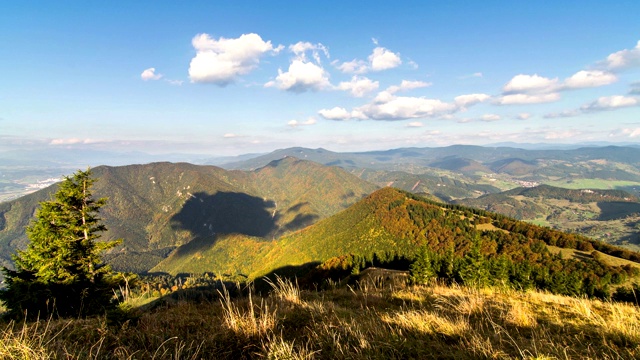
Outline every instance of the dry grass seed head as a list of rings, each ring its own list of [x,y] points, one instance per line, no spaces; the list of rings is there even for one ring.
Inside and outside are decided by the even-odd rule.
[[[519,327],[533,328],[537,326],[537,322],[536,317],[534,313],[531,309],[529,304],[519,300],[509,301],[509,307],[504,317],[505,322]]]

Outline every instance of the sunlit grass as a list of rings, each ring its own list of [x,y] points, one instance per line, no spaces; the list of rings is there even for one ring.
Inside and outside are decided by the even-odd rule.
[[[153,358],[157,359],[246,358],[291,359],[486,358],[554,359],[630,359],[640,357],[640,308],[631,305],[555,295],[536,291],[522,292],[498,288],[481,289],[440,285],[395,288],[337,287],[324,291],[303,291],[293,281],[277,278],[271,284],[271,293],[261,296],[250,292],[235,298],[223,289],[215,300],[200,302],[177,301],[160,303],[151,310],[140,311],[135,319],[112,323],[103,317],[81,320],[53,320],[28,323],[5,323],[0,337],[0,358],[17,359],[132,359]]]

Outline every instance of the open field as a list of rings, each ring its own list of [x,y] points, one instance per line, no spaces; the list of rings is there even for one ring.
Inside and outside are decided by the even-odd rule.
[[[550,181],[543,182],[548,185],[572,189],[615,189],[633,187],[640,187],[640,182],[630,181],[613,180],[593,179],[574,179],[570,180],[562,179],[564,180]]]

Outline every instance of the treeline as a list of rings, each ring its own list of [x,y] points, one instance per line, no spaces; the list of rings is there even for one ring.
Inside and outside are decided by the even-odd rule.
[[[569,296],[585,296],[622,301],[635,302],[635,294],[638,290],[638,284],[632,288],[619,286],[630,278],[640,275],[640,270],[629,265],[616,267],[610,266],[598,260],[597,256],[589,259],[565,259],[559,254],[552,254],[539,243],[526,251],[528,257],[524,259],[503,254],[486,255],[486,248],[494,248],[493,240],[482,236],[473,241],[469,250],[463,255],[457,254],[452,247],[442,252],[433,251],[429,246],[422,246],[414,256],[407,256],[391,253],[376,254],[365,256],[351,254],[329,259],[312,271],[300,278],[300,283],[309,287],[325,284],[327,280],[340,281],[369,267],[380,267],[397,270],[409,270],[411,282],[417,284],[427,284],[435,280],[449,284],[460,284],[477,287],[498,286],[521,290],[536,289]]]

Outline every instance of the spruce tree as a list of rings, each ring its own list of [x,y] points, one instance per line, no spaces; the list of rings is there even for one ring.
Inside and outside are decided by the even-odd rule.
[[[106,202],[104,198],[94,199],[90,190],[95,180],[91,176],[91,170],[77,172],[72,176],[66,177],[60,184],[52,200],[41,202],[35,218],[26,230],[30,242],[26,250],[17,252],[13,257],[16,270],[4,269],[7,287],[0,295],[11,314],[18,317],[26,314],[30,317],[57,316],[85,316],[103,312],[111,306],[112,289],[116,286],[115,275],[108,266],[103,265],[101,261],[101,252],[117,245],[121,241],[98,242],[99,233],[107,230],[97,213]]]

